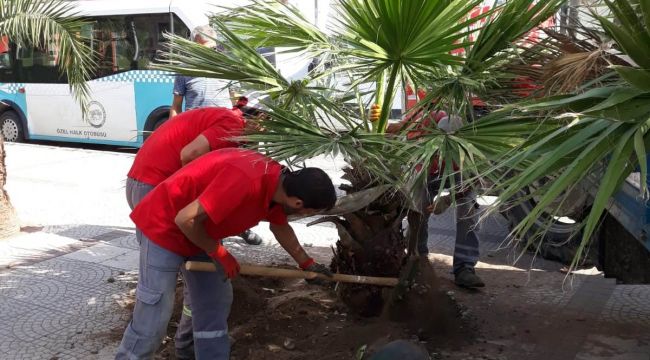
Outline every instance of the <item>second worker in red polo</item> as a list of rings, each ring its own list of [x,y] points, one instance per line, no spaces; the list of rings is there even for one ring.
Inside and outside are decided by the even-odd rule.
[[[285,169],[278,163],[256,152],[240,149],[224,149],[208,153],[184,167],[151,191],[136,207],[131,216],[136,225],[136,235],[140,243],[140,267],[133,318],[126,329],[116,359],[149,359],[160,345],[172,312],[177,272],[182,271],[193,301],[193,329],[195,356],[200,359],[228,359],[230,348],[227,327],[227,320],[232,300],[232,288],[228,279],[237,275],[240,265],[221,243],[221,239],[235,235],[263,220],[269,220],[271,230],[282,247],[289,253],[302,269],[331,275],[327,267],[314,262],[303,249],[287,219],[288,214],[309,215],[334,206],[336,199],[335,189],[330,178],[319,168],[307,168],[291,172]],[[213,273],[187,271],[181,266],[185,260],[214,261],[218,264],[218,271]]]
[[[242,110],[252,110],[247,112],[254,116],[254,109],[250,108],[242,109],[246,106],[245,98],[240,98],[237,107],[232,109],[213,107],[201,108],[187,111],[170,119],[148,137],[135,157],[134,162],[127,176],[126,187],[127,202],[132,210],[154,187],[169,177],[182,167],[204,154],[217,149],[237,147],[241,145],[231,138],[243,135],[247,127],[252,122],[246,120],[242,115]],[[193,347],[191,297],[184,286],[183,310],[175,338],[176,354],[179,359],[192,359]],[[262,241],[261,237],[248,229],[238,235],[251,245],[259,245]]]

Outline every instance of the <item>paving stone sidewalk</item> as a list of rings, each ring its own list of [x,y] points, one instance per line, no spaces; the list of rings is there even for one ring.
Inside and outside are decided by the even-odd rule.
[[[0,242],[0,359],[111,359],[129,315],[123,308],[126,300],[133,291],[138,259],[138,248],[124,199],[123,178],[133,158],[132,154],[103,152],[42,146],[7,144],[8,190],[25,226],[25,232]],[[557,334],[558,349],[566,352],[552,358],[605,359],[608,350],[621,359],[650,360],[650,286],[617,286],[614,281],[593,273],[575,276],[571,287],[562,287],[562,275],[552,276],[553,281],[523,288],[518,294],[522,303],[554,306],[560,312],[593,312],[600,315],[604,321],[646,329],[636,342],[617,342],[585,331],[582,338],[570,341]],[[480,231],[482,260],[477,270],[498,276],[499,272],[526,271],[521,265],[512,266],[511,254],[499,248],[507,232],[504,218],[492,217],[482,224]],[[266,225],[262,224],[255,229],[266,239],[262,246],[248,246],[239,238],[228,239],[227,244],[240,261],[263,264],[292,262],[285,252],[273,241]],[[431,257],[440,269],[448,269],[455,235],[453,212],[449,211],[431,219],[429,224]],[[326,224],[308,227],[305,219],[294,225],[304,246],[321,261],[326,261],[331,254],[329,247],[336,239],[335,228]],[[558,272],[558,264],[541,260],[534,263],[532,275]],[[315,162],[337,179],[340,175],[340,163],[321,158]],[[482,296],[492,296],[490,287]]]
[[[0,325],[0,359],[111,359],[129,315],[123,308],[128,296],[133,293],[138,266],[138,246],[124,196],[124,178],[132,162],[134,154],[19,144],[7,144],[8,191],[25,229],[17,236],[0,241]],[[263,246],[251,247],[238,238],[227,239],[226,243],[241,262],[258,264],[291,263],[289,256],[273,239],[267,224],[263,223],[253,229],[265,239]],[[332,251],[328,247],[336,241],[336,230],[326,223],[307,228],[308,218],[294,224],[304,246],[320,261],[327,261]],[[323,167],[334,179],[341,176],[340,168],[332,160],[320,159],[309,165]]]

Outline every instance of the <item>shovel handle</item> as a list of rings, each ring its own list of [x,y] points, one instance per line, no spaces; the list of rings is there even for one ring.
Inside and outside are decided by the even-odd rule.
[[[340,274],[335,274],[331,277],[318,273],[292,269],[287,269],[253,265],[242,264],[240,267],[240,274],[254,276],[278,277],[280,278],[313,279],[317,278],[329,281],[363,284],[382,286],[388,286],[392,287],[398,285],[398,279],[389,277],[376,277]],[[212,272],[216,271],[216,265],[210,262],[196,261],[187,261],[185,265],[186,270],[193,271],[199,271]]]

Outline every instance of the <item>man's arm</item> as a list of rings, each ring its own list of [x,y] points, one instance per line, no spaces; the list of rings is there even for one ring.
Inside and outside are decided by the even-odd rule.
[[[198,200],[195,200],[179,211],[175,218],[175,223],[189,240],[198,247],[208,253],[214,252],[217,246],[217,242],[210,238],[203,225],[204,220],[208,217]]]
[[[204,135],[200,134],[193,141],[188,144],[181,150],[180,157],[182,165],[184,166],[195,159],[209,152],[210,150],[210,144],[208,140]]]
[[[182,112],[183,96],[174,94],[172,104],[170,109],[169,118],[170,119]]]
[[[237,103],[238,99],[240,96],[240,94],[235,89],[231,88],[228,89],[232,106],[234,107]]]
[[[281,225],[276,225],[271,222],[270,228],[275,237],[280,244],[294,259],[302,270],[318,273],[331,277],[334,276],[327,266],[316,262],[308,255],[300,244],[293,229],[289,224]],[[307,279],[308,282],[314,284],[323,284],[322,280],[316,279]]]
[[[280,244],[293,258],[298,264],[302,264],[308,261],[310,258],[307,254],[302,246],[301,246],[293,229],[289,224],[283,225],[277,225],[271,223],[270,228],[276,239]]]
[[[386,133],[393,134],[399,133],[404,127],[408,122],[409,121],[405,119],[396,123],[388,124],[388,125],[386,129]]]
[[[213,260],[218,262],[222,267],[225,275],[229,278],[234,278],[239,273],[240,267],[237,261],[226,249],[220,242],[212,239],[207,233],[202,223],[207,219],[207,214],[198,200],[195,200],[177,213],[174,221],[183,233],[192,243],[206,252]]]

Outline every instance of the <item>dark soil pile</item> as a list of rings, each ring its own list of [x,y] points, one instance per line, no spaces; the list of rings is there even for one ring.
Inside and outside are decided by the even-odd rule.
[[[282,280],[239,277],[233,281],[234,300],[229,321],[229,330],[232,341],[232,360],[257,360],[272,359],[276,360],[305,359],[356,359],[359,352],[370,354],[376,347],[396,339],[407,339],[432,351],[437,351],[441,348],[456,348],[463,345],[459,338],[468,339],[472,337],[460,320],[456,306],[445,294],[427,295],[416,287],[389,313],[382,317],[366,318],[349,314],[348,308],[339,301],[333,289],[309,285],[301,280]],[[169,340],[157,355],[158,360],[175,359],[172,339],[176,329],[173,325],[178,321],[181,308],[177,306],[168,331]],[[424,277],[432,275],[422,271],[418,278],[421,284],[425,283]],[[442,311],[450,312],[447,317],[431,316]],[[421,306],[420,311],[406,310],[414,306]],[[386,319],[388,315],[401,321],[397,322]],[[182,295],[179,290],[177,298],[180,304]],[[466,336],[459,337],[462,332]]]
[[[383,316],[390,320],[406,324],[410,331],[415,332],[420,340],[435,340],[438,345],[442,342],[446,344],[458,344],[468,331],[459,317],[459,308],[455,300],[441,291],[439,281],[432,266],[426,258],[420,258],[414,262],[415,277],[413,282],[400,298],[396,298],[393,294],[386,293],[386,297],[391,297],[387,301]]]

